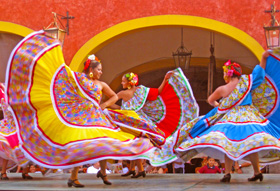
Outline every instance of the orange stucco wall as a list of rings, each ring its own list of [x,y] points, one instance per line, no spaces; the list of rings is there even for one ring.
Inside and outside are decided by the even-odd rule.
[[[75,16],[75,20],[70,20],[70,35],[66,37],[64,45],[64,52],[66,63],[69,64],[77,51],[90,39],[97,34],[108,28],[122,22],[133,19],[150,16],[163,15],[189,15],[203,17],[223,22],[233,26],[245,32],[254,38],[265,48],[265,41],[263,29],[263,24],[269,22],[270,18],[269,14],[264,13],[264,10],[269,9],[274,0],[236,0],[232,1],[228,0],[46,0],[42,1],[34,0],[6,1],[0,0],[0,21],[10,22],[24,26],[34,30],[40,30],[48,25],[52,20],[52,16],[51,12],[54,12],[65,15],[68,10],[71,16]],[[276,2],[276,7],[280,7],[280,2]]]

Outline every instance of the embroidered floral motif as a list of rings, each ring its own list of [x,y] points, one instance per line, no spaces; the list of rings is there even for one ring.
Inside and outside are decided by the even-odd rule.
[[[144,86],[140,85],[141,86],[137,86],[137,88],[135,92],[133,97],[129,100],[125,102],[123,100],[121,108],[123,110],[132,110],[137,112],[138,110],[142,109],[143,105],[144,105],[148,95],[149,88],[148,88]]]
[[[254,106],[259,110],[262,115],[266,117],[267,116],[272,112],[275,107],[277,96],[276,87],[272,82],[272,81],[267,78],[266,76],[264,81],[259,87],[252,91],[252,97]]]
[[[229,96],[223,99],[222,100],[220,103],[219,110],[220,112],[224,112],[233,107],[236,105],[240,104],[245,96],[250,92],[251,82],[251,77],[247,75],[242,75],[242,76],[237,86]]]
[[[237,158],[241,157],[249,151],[254,151],[264,146],[264,145],[269,146],[276,148],[280,148],[280,142],[274,137],[266,133],[261,133],[255,134],[247,138],[246,141],[232,141],[227,138],[223,133],[219,132],[212,132],[208,134],[188,141],[183,142],[180,146],[178,150],[182,149],[186,150],[190,148],[196,148],[196,146],[204,145],[204,147],[210,147],[215,148],[220,150],[221,149],[226,153],[227,153],[234,158],[238,159]]]

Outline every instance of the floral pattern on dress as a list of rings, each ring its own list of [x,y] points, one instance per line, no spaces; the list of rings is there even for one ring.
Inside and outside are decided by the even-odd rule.
[[[176,129],[182,126],[198,116],[199,109],[195,99],[193,95],[191,87],[180,68],[179,68],[172,71],[173,75],[169,78],[168,83],[164,88],[161,94],[153,101],[147,100],[141,109],[138,110],[137,113],[139,117],[149,122],[149,124],[160,124],[162,120],[169,119],[174,116],[169,113],[181,115],[177,118],[179,120],[171,121],[176,123],[176,127],[171,135],[167,137],[165,143],[158,148],[152,153],[148,155],[142,156],[146,159],[150,161],[153,166],[161,166],[165,164],[169,163],[177,159],[177,157],[174,152],[174,145],[176,141]],[[178,111],[174,112],[174,104],[179,104]],[[134,96],[145,97],[145,95],[140,95],[141,92],[137,92]],[[166,109],[172,109],[168,111],[171,112],[167,113]],[[127,108],[126,106],[121,108]],[[166,122],[163,124],[166,126]],[[169,107],[171,104],[172,108]],[[167,126],[169,128],[171,126]]]
[[[97,103],[100,103],[102,96],[102,92],[100,88],[90,80],[87,78],[85,74],[76,72],[74,74],[77,80],[77,81],[87,95],[88,95],[93,99],[97,101]]]
[[[155,148],[148,138],[138,138],[119,129],[105,129],[102,127],[95,127],[91,129],[95,134],[83,139],[77,139],[76,137],[86,131],[88,127],[82,124],[90,123],[95,124],[94,119],[88,118],[86,122],[81,121],[79,117],[85,119],[82,112],[79,116],[79,109],[90,109],[89,114],[94,116],[95,108],[90,106],[91,101],[86,99],[89,94],[84,95],[78,86],[83,86],[85,91],[89,90],[80,81],[78,85],[73,74],[59,69],[64,68],[67,70],[59,43],[51,38],[44,36],[42,32],[36,32],[22,40],[15,50],[8,65],[7,80],[8,102],[12,108],[18,125],[18,129],[17,133],[20,140],[18,144],[21,150],[15,150],[16,156],[18,151],[23,151],[27,157],[42,166],[52,168],[68,168],[96,162],[106,158],[135,160],[140,156],[152,152]],[[58,109],[68,122],[79,124],[84,128],[70,126],[62,122],[56,112],[54,112],[55,108]],[[72,141],[64,143],[62,139],[70,136]],[[62,143],[53,141],[56,137],[60,138]],[[79,96],[73,96],[74,88]],[[72,86],[67,85],[64,80],[68,81]],[[72,111],[73,115],[69,115],[68,109]],[[95,88],[88,85],[90,91]],[[84,98],[84,103],[78,100]],[[82,103],[84,107],[77,107]],[[56,99],[52,99],[52,93]],[[77,101],[77,105],[71,101]],[[52,132],[47,136],[51,128]],[[60,131],[55,129],[64,128]],[[19,164],[25,163],[20,160]],[[57,76],[57,82],[54,80]],[[99,99],[97,96],[93,98]],[[65,97],[65,101],[61,100]],[[39,124],[43,124],[42,128]],[[58,104],[58,107],[53,106]]]
[[[152,101],[147,100],[143,108],[143,111],[140,113],[139,111],[138,113],[141,117],[149,121],[151,120],[152,123],[156,123],[162,119],[165,115],[165,107],[160,96],[158,96],[156,100]]]
[[[150,89],[144,86],[140,85],[139,87],[138,85],[136,91],[135,91],[133,96],[130,100],[126,101],[122,101],[121,109],[124,110],[132,110],[136,112],[141,109],[142,109],[143,105],[144,105],[148,95],[149,90]]]
[[[196,118],[191,121],[187,123],[182,127],[178,130],[178,133],[176,137],[175,147],[177,147],[183,142],[188,140],[190,136],[190,134],[189,134],[191,130],[194,126],[200,119],[198,116],[197,118]]]
[[[140,131],[146,133],[148,138],[151,139],[151,140],[156,146],[161,145],[165,142],[164,133],[153,124],[149,124],[146,120],[139,118],[141,119],[132,118],[134,117],[129,117],[123,114],[116,112],[109,112],[110,114],[111,119],[115,122],[122,123],[129,126],[138,131]]]
[[[252,91],[252,98],[254,106],[258,109],[263,116],[266,117],[272,112],[275,107],[277,103],[277,99],[279,95],[277,94],[276,87],[273,83],[274,82],[267,77],[269,76],[266,76],[264,81],[259,87]]]
[[[12,148],[8,140],[9,139],[15,140],[14,138],[16,131],[16,127],[15,122],[11,113],[8,109],[9,107],[7,103],[2,98],[1,102],[2,110],[4,114],[4,118],[0,122],[0,158],[3,158],[8,160],[7,170],[8,169],[12,167],[18,163],[27,163],[28,161],[25,157],[23,153],[21,152],[17,146],[16,146]],[[1,164],[1,159],[0,161],[0,166]],[[12,144],[15,145],[15,143]]]
[[[55,107],[59,110],[59,115],[68,123],[73,125],[92,126],[98,126],[111,127],[116,128],[116,125],[111,124],[109,120],[105,117],[103,112],[99,106],[100,105],[96,105],[83,97],[78,93],[79,90],[73,86],[73,79],[67,72],[64,65],[59,71],[54,79],[54,84],[53,88],[55,103]],[[86,93],[92,97],[96,98],[99,103],[100,95],[101,90],[95,85],[82,74],[77,74],[80,84],[82,84],[83,89]]]
[[[260,99],[266,95],[271,95],[271,87],[266,81],[264,86],[256,89],[255,94],[261,93],[258,95],[253,95],[251,98],[251,87],[261,83],[263,76],[263,69],[259,67],[256,67],[253,72],[255,81],[249,83],[251,76],[242,76],[237,86],[231,94],[225,99],[221,100],[219,109],[225,109],[222,113],[216,108],[213,109],[204,116],[196,119],[181,128],[178,135],[178,140],[175,149],[178,155],[182,156],[186,153],[193,151],[202,152],[215,158],[219,159],[223,159],[225,154],[233,160],[239,160],[252,153],[259,152],[260,162],[268,163],[280,161],[280,140],[279,142],[280,135],[279,128],[269,120],[262,115],[262,114],[254,104],[250,103],[251,99]],[[267,156],[263,156],[266,152]]]
[[[237,86],[229,96],[225,98],[224,97],[220,103],[218,110],[221,112],[225,112],[235,106],[241,103],[242,101],[250,91],[251,85],[252,84],[250,75],[242,75]]]
[[[167,138],[165,144],[161,146],[161,147],[154,150],[154,152],[150,152],[150,153],[146,155],[142,155],[145,159],[149,160],[152,166],[161,166],[172,162],[177,159],[177,157],[174,153],[173,148],[174,140],[172,136],[171,136]]]
[[[280,154],[279,150],[273,149],[275,150],[271,149],[273,150],[269,150],[269,152],[261,158],[260,157],[259,161],[262,165],[263,162],[264,164],[267,163],[274,163],[274,162],[278,163],[280,159]]]
[[[34,123],[32,112],[28,103],[29,101],[27,96],[25,93],[26,90],[29,89],[30,83],[25,79],[28,79],[31,72],[32,74],[33,69],[30,64],[34,61],[34,57],[42,51],[43,51],[44,47],[52,45],[52,47],[59,46],[59,42],[56,40],[43,35],[43,32],[37,32],[25,39],[17,46],[21,47],[17,49],[17,52],[13,52],[10,57],[9,72],[5,75],[9,75],[9,78],[7,82],[7,100],[8,104],[12,106],[13,110],[21,113],[19,127],[20,132],[22,132],[22,137],[25,138],[27,137],[25,135],[29,133],[29,128],[20,128],[23,127],[31,127]]]
[[[1,129],[0,134],[4,134],[2,135],[7,136],[11,134],[16,132],[16,127],[15,122],[11,113],[8,109],[9,106],[8,105],[4,100],[3,98],[1,101],[2,110],[4,114],[4,120],[3,118],[0,122],[0,125]]]
[[[197,146],[211,147],[220,150],[222,149],[223,151],[233,158],[237,159],[236,160],[240,159],[250,152],[255,152],[259,149],[261,148],[268,147],[280,148],[280,142],[274,137],[269,134],[265,133],[262,133],[254,134],[246,139],[246,141],[232,141],[227,138],[223,133],[219,132],[210,132],[209,134],[201,136],[191,140],[183,142],[177,150],[187,150],[190,148],[194,148]]]
[[[181,127],[186,123],[197,117],[198,117],[199,109],[198,105],[195,99],[190,85],[188,81],[180,68],[178,68],[169,72],[173,72],[167,83],[164,87],[163,90],[156,100],[152,101],[146,101],[141,112],[137,112],[140,116],[147,120],[149,120],[159,126],[169,126],[168,132],[164,132],[167,134],[167,137],[173,134],[177,129]],[[166,121],[168,121],[173,124],[167,124]],[[178,108],[173,106],[177,106],[178,104]]]
[[[232,109],[231,111],[223,115],[224,116],[220,119],[218,121],[216,124],[227,123],[234,123],[238,124],[247,123],[256,123],[260,124],[268,122],[266,121],[268,120],[264,117],[262,115],[253,105],[247,105],[243,106],[237,106],[233,108]],[[214,125],[213,123],[212,125]]]
[[[183,122],[179,125],[181,126],[187,122],[188,122],[198,117],[199,112],[199,108],[197,103],[193,95],[193,93],[190,85],[188,81],[180,68],[178,68],[174,70],[174,73],[170,79],[170,83],[173,87],[175,91],[180,98],[180,101],[182,113],[183,115],[181,121]]]

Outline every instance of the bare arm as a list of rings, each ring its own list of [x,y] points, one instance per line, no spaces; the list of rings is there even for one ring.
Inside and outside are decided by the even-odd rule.
[[[171,76],[172,76],[173,72],[168,72],[165,76],[163,82],[161,84],[158,89],[158,92],[160,95],[166,83]]]
[[[120,106],[116,104],[111,104],[113,105],[109,106],[109,108],[114,109],[121,109],[121,106]]]
[[[215,107],[219,106],[219,102],[218,104],[217,100],[223,97],[223,89],[224,87],[222,86],[220,87],[219,87],[209,96],[207,100],[210,105],[214,107]]]
[[[117,101],[124,98],[123,97],[124,92],[122,91],[121,91],[117,93],[117,97],[118,97]],[[113,109],[121,109],[121,106],[118,105],[114,103],[115,104],[113,104],[110,106],[109,107]]]
[[[111,105],[115,104],[118,99],[118,96],[116,94],[106,83],[102,82],[101,82],[103,94],[104,93],[109,99],[100,105],[101,108],[104,109],[107,107],[111,106]]]
[[[266,51],[262,54],[262,58],[260,64],[260,65],[264,70],[266,67],[266,62],[268,55],[269,57],[269,53],[270,52]]]

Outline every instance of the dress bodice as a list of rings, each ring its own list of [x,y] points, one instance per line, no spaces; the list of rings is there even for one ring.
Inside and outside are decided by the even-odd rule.
[[[99,103],[100,103],[102,96],[102,92],[101,88],[97,85],[91,80],[87,78],[85,74],[81,73],[79,73],[75,72],[76,77],[77,75],[78,82],[83,91],[90,97]]]
[[[122,104],[121,109],[124,110],[132,110],[137,112],[138,111],[142,108],[145,103],[149,92],[149,88],[148,88],[144,86],[140,85],[141,86],[138,86],[131,99],[127,101],[122,101]]]
[[[264,80],[265,74],[264,70],[258,64],[254,69],[252,74],[250,75],[242,75],[236,87],[229,96],[226,97],[220,100],[220,104],[218,110],[218,112],[223,113],[236,106],[241,105],[251,105],[252,103],[252,98],[251,91],[258,87],[262,82]]]

